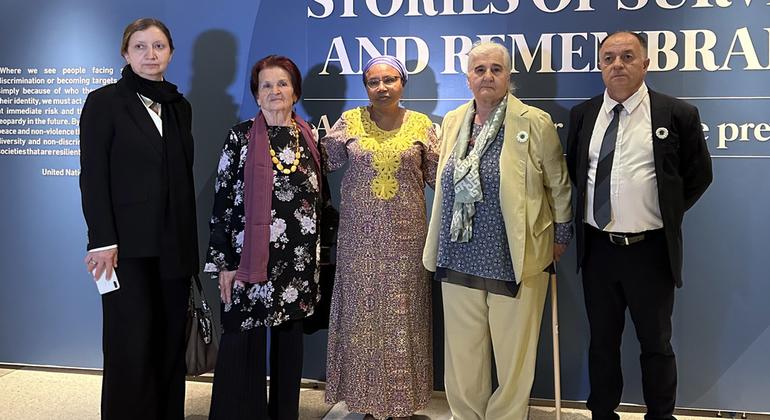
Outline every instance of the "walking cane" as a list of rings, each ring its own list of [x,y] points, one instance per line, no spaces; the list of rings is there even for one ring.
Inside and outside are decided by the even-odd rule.
[[[552,332],[553,354],[554,389],[555,410],[556,420],[561,420],[561,397],[560,374],[559,336],[558,313],[557,288],[556,263],[554,262],[550,268],[550,279],[552,319]]]

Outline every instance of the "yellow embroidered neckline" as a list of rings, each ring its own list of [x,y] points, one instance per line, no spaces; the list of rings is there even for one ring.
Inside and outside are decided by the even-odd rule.
[[[409,149],[417,141],[425,143],[426,133],[432,123],[427,117],[419,113],[407,111],[404,117],[404,121],[399,129],[388,131],[382,130],[371,120],[370,115],[366,107],[358,107],[342,113],[347,125],[347,135],[358,138],[361,149],[372,153],[372,166],[378,174],[371,180],[371,190],[376,197],[382,200],[388,200],[394,197],[399,189],[399,184],[395,176],[400,167],[402,153]]]

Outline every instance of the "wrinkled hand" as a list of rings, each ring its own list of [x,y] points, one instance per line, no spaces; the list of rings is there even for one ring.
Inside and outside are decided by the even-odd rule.
[[[91,273],[95,280],[99,278],[106,272],[106,278],[111,279],[112,277],[113,269],[117,267],[118,250],[117,247],[111,249],[92,252],[88,252],[84,260],[87,270]]]
[[[219,286],[221,301],[226,304],[230,304],[236,271],[219,271]]]
[[[562,244],[554,243],[553,260],[557,262],[559,262],[562,255],[563,255],[567,248],[567,244]]]

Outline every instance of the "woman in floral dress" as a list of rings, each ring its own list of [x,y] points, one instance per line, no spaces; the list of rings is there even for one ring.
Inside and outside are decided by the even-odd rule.
[[[334,171],[350,163],[342,181],[335,285],[332,297],[328,343],[326,401],[331,404],[344,400],[350,410],[380,418],[404,418],[427,406],[432,392],[432,348],[430,279],[420,260],[426,234],[425,184],[433,186],[438,158],[435,132],[428,116],[399,107],[399,103],[407,75],[404,65],[392,56],[373,58],[364,68],[364,82],[371,104],[346,111],[321,142],[327,171]]]
[[[319,154],[310,127],[291,110],[301,94],[301,76],[295,64],[285,57],[269,56],[257,62],[252,71],[251,89],[261,110],[255,118],[238,124],[231,129],[223,149],[218,170],[214,208],[211,220],[211,235],[205,270],[218,279],[222,302],[222,322],[223,328],[212,395],[210,419],[297,419],[303,356],[302,320],[312,314],[319,297],[317,258],[320,251],[318,229],[321,178]],[[270,400],[268,405],[266,393],[266,336],[268,327],[271,335],[270,362]]]

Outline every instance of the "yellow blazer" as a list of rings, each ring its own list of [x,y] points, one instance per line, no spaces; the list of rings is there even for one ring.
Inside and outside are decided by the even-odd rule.
[[[539,109],[525,104],[512,95],[508,95],[504,127],[505,131],[500,160],[500,191],[499,198],[514,270],[517,282],[540,273],[551,263],[553,258],[554,222],[565,223],[571,221],[571,187],[562,148],[556,130],[549,114]],[[472,102],[469,102],[447,113],[442,122],[440,155],[433,206],[423,256],[423,264],[429,271],[436,271],[443,196],[441,188],[441,178],[447,161],[454,148],[464,115]]]

